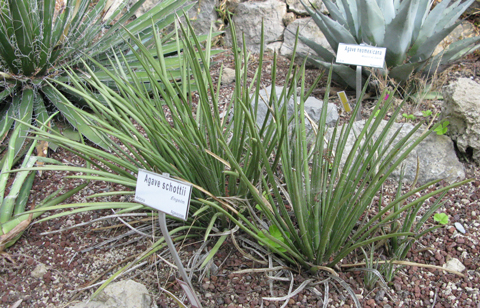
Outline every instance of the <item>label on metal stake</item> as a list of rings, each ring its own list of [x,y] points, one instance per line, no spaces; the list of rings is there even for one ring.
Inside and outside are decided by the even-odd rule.
[[[187,220],[192,189],[192,185],[188,183],[170,178],[165,176],[141,169],[139,169],[134,200],[145,205],[156,209],[165,213],[179,218],[183,220]]]
[[[347,97],[345,91],[342,91],[337,93],[340,100],[344,109],[346,112],[350,112],[352,111]]]
[[[386,48],[382,47],[376,47],[364,45],[345,44],[341,43],[338,46],[336,61],[338,63],[348,64],[352,65],[373,67],[378,68],[383,68],[385,62]]]

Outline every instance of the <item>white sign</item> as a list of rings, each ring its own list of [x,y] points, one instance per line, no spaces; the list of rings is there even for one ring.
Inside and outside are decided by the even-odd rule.
[[[338,47],[336,61],[338,63],[379,68],[384,68],[384,61],[386,52],[386,48],[380,47],[365,46],[361,45],[346,44],[340,43]]]
[[[163,212],[170,215],[177,217],[183,220],[187,220],[192,188],[191,184],[180,181],[158,174],[141,169],[139,169],[135,194],[135,201]]]

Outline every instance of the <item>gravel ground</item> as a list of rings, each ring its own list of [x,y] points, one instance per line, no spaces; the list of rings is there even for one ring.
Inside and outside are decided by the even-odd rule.
[[[386,290],[377,284],[369,291],[364,281],[365,272],[336,268],[342,283],[332,279],[325,271],[313,274],[295,268],[265,271],[269,266],[249,259],[236,248],[231,237],[223,244],[207,273],[195,272],[193,283],[205,307],[280,307],[286,303],[286,307],[324,307],[325,298],[329,307],[352,307],[354,303],[343,285],[347,284],[354,292],[363,307],[471,307],[480,308],[480,259],[478,242],[480,231],[480,168],[463,157],[467,177],[475,179],[470,183],[451,191],[447,195],[444,212],[450,216],[450,224],[429,234],[413,245],[406,261],[421,263],[427,265],[443,266],[448,260],[457,259],[465,266],[464,277],[446,272],[440,269],[417,266],[401,266]],[[138,236],[116,219],[107,219],[94,222],[90,225],[44,235],[41,233],[59,230],[113,214],[110,210],[92,213],[83,213],[31,225],[19,241],[0,257],[0,307],[67,307],[72,303],[88,299],[97,287],[88,287],[107,278],[150,246],[155,238]],[[166,248],[120,279],[131,278],[146,285],[159,307],[174,307],[170,299],[161,289],[166,289],[181,297],[183,293],[174,278],[179,275],[164,260],[171,260]],[[61,172],[45,172],[36,178],[30,199],[30,206],[40,201],[47,195],[63,186],[67,189],[79,185],[80,179],[67,179]],[[208,242],[205,248],[202,237],[183,242],[178,248],[185,265],[199,252],[203,253],[214,245]],[[478,62],[470,61],[457,66],[447,74],[447,81],[463,76],[470,77],[480,83]],[[85,197],[98,192],[121,189],[111,184],[98,182],[92,183],[78,195],[67,200],[67,204],[85,202]],[[50,156],[71,165],[82,165],[80,159],[60,149]],[[250,246],[247,239],[239,230],[234,237],[244,251],[255,255],[255,259],[261,259]],[[289,62],[284,59],[279,59],[277,84],[282,85]],[[125,218],[133,225],[151,227],[147,216]],[[299,292],[287,299],[274,301],[265,299],[285,296],[298,288]],[[226,67],[231,67],[231,57],[227,54],[218,58]],[[232,89],[231,85],[224,85],[222,95],[227,102]],[[343,260],[342,265],[361,261],[353,254]],[[265,64],[265,73],[270,74],[272,57],[268,55]],[[309,82],[318,74],[317,70],[307,70],[307,78]],[[466,228],[466,234],[460,233],[453,225],[456,221]],[[387,193],[393,191],[396,183],[390,183],[386,188]],[[126,197],[111,197],[110,201],[124,201]],[[272,266],[283,266],[274,258]],[[322,96],[321,84],[315,95]],[[146,219],[141,223],[135,224],[135,219]],[[270,81],[267,77],[264,82],[267,87]],[[108,239],[116,239],[109,243],[104,243]],[[256,64],[253,56],[252,68]],[[432,106],[438,102],[429,102]],[[429,226],[435,222],[428,221]],[[368,115],[367,107],[364,115]]]

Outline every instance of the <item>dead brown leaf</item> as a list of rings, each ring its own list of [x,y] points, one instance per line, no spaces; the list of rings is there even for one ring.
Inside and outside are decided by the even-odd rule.
[[[32,220],[32,215],[34,214],[30,214],[27,220],[22,221],[11,230],[7,233],[1,236],[0,237],[0,254],[4,251],[6,244],[17,237],[22,234],[22,232],[26,230],[27,226],[28,227]]]

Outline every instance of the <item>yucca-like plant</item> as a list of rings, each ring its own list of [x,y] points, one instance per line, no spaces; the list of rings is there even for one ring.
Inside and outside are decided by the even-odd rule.
[[[301,81],[302,86],[295,104],[294,117],[289,119],[283,110],[274,105],[272,115],[277,130],[288,136],[288,140],[278,145],[279,170],[271,167],[272,157],[262,156],[261,164],[266,175],[259,184],[263,189],[258,188],[243,176],[243,167],[230,156],[231,172],[239,174],[240,181],[249,187],[253,199],[257,207],[249,206],[250,215],[230,213],[213,203],[208,203],[222,212],[252,236],[288,261],[314,270],[335,265],[357,248],[368,246],[372,243],[400,239],[391,243],[400,254],[409,249],[414,240],[423,235],[422,225],[442,203],[435,203],[418,222],[417,212],[429,198],[470,181],[468,180],[443,187],[415,198],[420,193],[438,182],[434,181],[402,194],[400,189],[388,204],[375,204],[374,198],[380,196],[382,186],[395,169],[399,167],[411,151],[437,127],[432,127],[416,140],[411,137],[422,126],[421,122],[407,135],[397,142],[393,142],[400,131],[389,133],[402,106],[399,106],[386,124],[382,125],[382,120],[392,106],[393,98],[389,98],[386,103],[377,105],[361,131],[357,134],[352,149],[346,152],[345,145],[355,122],[355,116],[361,105],[357,105],[349,122],[328,132],[326,123],[328,95],[325,96],[321,117],[314,130],[314,138],[309,138],[305,127],[304,102],[308,96],[304,87],[304,77]],[[384,100],[386,92],[380,96],[380,103]],[[369,217],[373,208],[378,209]],[[255,139],[261,139],[261,135],[256,135]],[[297,97],[296,89],[292,96]]]
[[[400,82],[404,82],[415,72],[423,72],[430,73],[438,68],[442,69],[455,61],[479,48],[479,36],[464,39],[451,44],[445,51],[433,56],[435,47],[459,25],[458,17],[471,5],[474,0],[468,0],[464,2],[444,0],[432,7],[435,1],[431,0],[338,0],[334,2],[330,0],[323,0],[329,12],[329,16],[313,9],[302,2],[306,9],[325,36],[334,52],[332,52],[308,39],[300,37],[302,41],[315,51],[318,57],[314,56],[309,60],[317,66],[328,67],[333,66],[335,80],[355,89],[355,68],[334,63],[339,43],[352,44],[365,44],[373,46],[386,48],[386,74]]]
[[[128,188],[124,191],[97,194],[90,197],[98,197],[121,194],[131,197],[134,193],[139,168],[159,173],[168,173],[172,176],[194,184],[189,218],[186,225],[171,230],[174,241],[189,237],[202,237],[207,241],[211,233],[235,227],[225,214],[208,204],[212,202],[231,213],[245,212],[245,207],[237,200],[247,198],[250,192],[249,186],[238,182],[239,174],[230,172],[229,154],[233,156],[236,162],[244,166],[242,175],[254,183],[259,183],[263,175],[260,163],[262,155],[274,156],[278,144],[286,137],[271,124],[259,128],[255,125],[254,106],[263,103],[260,97],[261,79],[263,57],[261,53],[254,80],[249,84],[247,78],[249,53],[245,49],[233,47],[236,73],[236,81],[234,93],[224,112],[220,114],[220,83],[216,84],[208,69],[214,51],[208,45],[204,49],[196,36],[190,37],[189,32],[183,28],[183,39],[178,41],[180,77],[171,84],[171,73],[167,69],[167,59],[164,55],[164,45],[159,35],[155,35],[155,48],[160,56],[156,57],[133,35],[129,37],[138,48],[132,53],[147,74],[139,76],[122,53],[112,55],[111,64],[108,68],[89,58],[98,70],[84,69],[91,78],[83,79],[81,74],[71,68],[66,71],[70,78],[70,85],[52,77],[47,82],[56,84],[55,89],[63,87],[71,93],[83,98],[90,108],[89,112],[76,108],[76,112],[94,123],[91,128],[110,135],[116,138],[108,152],[96,147],[69,139],[56,132],[46,133],[47,126],[37,127],[25,124],[37,133],[37,138],[50,141],[86,159],[95,169],[48,165],[44,167],[25,168],[21,171],[44,170],[59,170],[83,173],[77,177],[93,181],[104,181],[121,184]],[[42,207],[42,211],[70,209],[43,219],[50,219],[83,211],[90,211],[109,208],[118,209],[118,213],[150,210],[146,206],[132,202],[93,202]],[[163,237],[141,256],[145,258],[164,246]],[[218,242],[202,266],[210,260],[228,235],[213,238]],[[252,138],[252,130],[259,130],[266,148],[257,147],[259,139]],[[98,77],[107,74],[116,87],[109,87]],[[56,90],[62,102],[68,103],[68,98]],[[271,97],[271,104],[278,105],[277,95]],[[294,90],[283,90],[282,100]],[[186,235],[179,232],[194,231]],[[194,31],[189,24],[188,31]],[[192,94],[194,87],[196,100]],[[211,41],[211,33],[207,41]]]
[[[46,82],[48,78],[69,82],[63,68],[67,65],[79,72],[83,72],[85,63],[81,60],[90,57],[108,66],[107,56],[114,51],[126,54],[132,67],[138,66],[131,54],[131,47],[127,40],[127,32],[139,37],[147,46],[153,41],[153,24],[159,31],[173,23],[176,12],[182,9],[188,10],[193,4],[186,4],[186,0],[167,0],[160,3],[138,19],[133,19],[134,13],[146,0],[140,0],[127,9],[127,1],[93,0],[0,0],[0,141],[5,141],[12,126],[20,129],[15,145],[14,155],[18,156],[30,128],[14,120],[19,119],[25,122],[32,122],[34,118],[44,123],[51,113],[58,110],[70,124],[89,139],[104,148],[109,146],[103,135],[95,132],[89,127],[91,123],[76,112],[73,106],[84,106],[82,99],[63,88],[58,89],[71,99],[68,103],[63,102],[55,89],[57,85]],[[178,67],[178,61],[173,56],[169,61],[169,70]],[[176,43],[164,47],[165,52],[170,52],[176,48]],[[111,81],[105,73],[101,78],[105,82]],[[168,40],[172,35],[166,35],[163,40]]]

